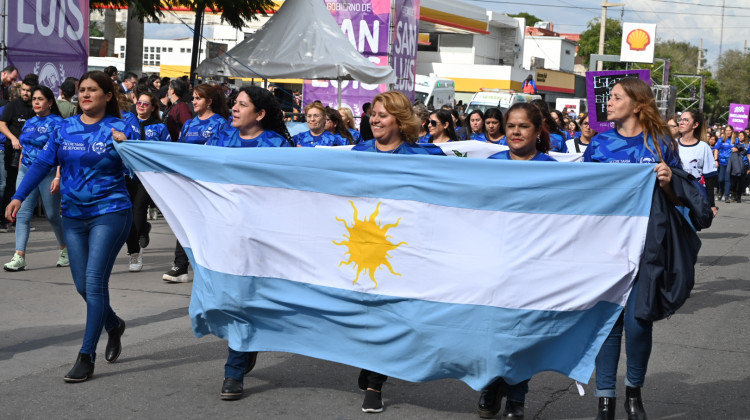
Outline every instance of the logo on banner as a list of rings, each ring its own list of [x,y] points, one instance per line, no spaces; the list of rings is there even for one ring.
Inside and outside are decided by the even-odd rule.
[[[38,75],[40,84],[54,89],[58,88],[62,84],[65,79],[65,69],[63,64],[61,63],[58,68],[55,64],[48,62],[42,66],[40,62],[36,62],[34,68],[33,73]]]

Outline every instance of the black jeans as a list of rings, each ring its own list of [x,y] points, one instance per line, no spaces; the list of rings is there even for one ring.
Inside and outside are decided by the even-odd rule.
[[[128,254],[139,253],[141,249],[139,243],[140,236],[145,232],[145,228],[147,221],[147,208],[150,198],[143,184],[139,181],[128,177],[126,180],[126,186],[128,190],[132,204],[133,216],[133,220],[131,230],[126,242]]]

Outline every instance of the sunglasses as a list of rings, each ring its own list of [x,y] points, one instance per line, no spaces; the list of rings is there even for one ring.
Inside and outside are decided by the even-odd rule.
[[[429,120],[429,124],[434,127],[436,127],[439,123],[438,121],[434,120]]]
[[[138,101],[136,102],[136,106],[141,107],[147,107],[151,105],[150,102]]]

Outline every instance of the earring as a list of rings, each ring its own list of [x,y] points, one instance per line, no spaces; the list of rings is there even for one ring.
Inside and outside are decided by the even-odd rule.
[[[538,144],[542,144],[540,143],[542,142],[540,137],[538,136],[536,141]]]

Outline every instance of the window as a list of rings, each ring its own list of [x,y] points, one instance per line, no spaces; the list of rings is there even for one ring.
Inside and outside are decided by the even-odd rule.
[[[156,52],[159,53],[161,52],[161,48],[160,47],[156,47]]]
[[[150,47],[150,52],[154,52],[154,47]]]
[[[569,50],[565,50],[565,54],[568,55],[572,54],[571,53],[571,51]]]
[[[187,48],[189,49],[186,49],[186,52],[189,54],[193,53],[191,52],[191,48]]]
[[[144,49],[144,53],[148,53],[148,47],[145,47]]]
[[[123,45],[120,46],[120,51],[125,51],[125,46]]]
[[[180,51],[181,53],[185,53],[185,48],[181,48]]]
[[[155,65],[159,66],[160,65],[160,61],[158,59],[155,63]]]
[[[171,52],[169,53],[173,52],[173,48],[172,47],[168,47],[170,48],[167,48],[168,52]]]
[[[156,57],[154,57],[158,60],[160,60],[160,54],[156,54]]]

